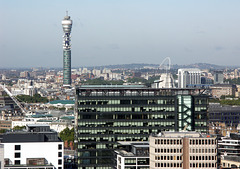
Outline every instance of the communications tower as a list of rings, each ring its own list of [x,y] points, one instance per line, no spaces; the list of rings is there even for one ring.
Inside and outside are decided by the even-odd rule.
[[[70,86],[71,84],[71,42],[71,35],[72,21],[68,15],[68,12],[66,12],[66,15],[62,21],[62,25],[64,33],[63,38],[63,86]]]

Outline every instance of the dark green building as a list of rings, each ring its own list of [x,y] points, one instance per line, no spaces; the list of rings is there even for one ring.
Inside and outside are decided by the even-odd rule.
[[[157,133],[161,131],[180,131],[184,129],[203,132],[207,132],[207,117],[208,97],[204,95],[199,95],[198,91],[190,89],[161,89],[147,88],[143,86],[122,86],[83,86],[77,89],[76,90],[76,100],[78,115],[77,133],[78,149],[78,169],[93,169],[97,168],[102,169],[114,168],[114,157],[113,150],[118,147],[117,142],[122,141],[147,141],[150,133]]]

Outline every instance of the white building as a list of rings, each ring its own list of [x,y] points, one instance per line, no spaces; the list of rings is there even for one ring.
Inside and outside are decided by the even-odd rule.
[[[150,155],[150,168],[155,169],[159,168],[160,169],[174,168],[183,169],[202,168],[213,169],[217,169],[217,143],[216,138],[209,135],[206,135],[195,132],[163,132],[157,135],[153,135],[149,137]]]
[[[27,169],[33,168],[58,169],[63,169],[64,164],[63,157],[64,156],[63,151],[63,143],[58,137],[57,133],[50,130],[49,126],[45,125],[28,125],[27,130],[22,132],[18,132],[6,133],[0,136],[1,141],[4,146],[4,156],[5,162],[4,168],[7,169],[21,168],[20,165]]]
[[[0,144],[0,169],[3,169],[4,167],[4,145],[2,144]]]
[[[160,75],[160,79],[159,80],[155,80],[153,86],[152,84],[152,88],[175,88],[174,80],[172,74],[170,73],[163,73]]]
[[[190,69],[178,69],[178,88],[185,88],[189,87],[193,85],[201,84],[201,70],[199,69],[192,68]]]
[[[131,151],[128,151],[129,148],[126,148],[126,150],[120,149],[122,150],[116,150],[115,152],[117,155],[117,160],[116,158],[117,164],[117,169],[133,169],[131,168],[138,169],[148,169],[149,167],[149,143],[147,142],[125,142],[120,144],[126,147],[130,147]]]

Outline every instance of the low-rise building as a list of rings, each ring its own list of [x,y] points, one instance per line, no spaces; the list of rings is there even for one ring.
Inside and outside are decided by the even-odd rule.
[[[224,156],[223,158],[222,156],[221,163],[221,168],[223,169],[227,168],[225,169],[234,168],[240,168],[240,157],[230,156]]]
[[[203,134],[196,132],[162,132],[157,135],[151,135],[149,139],[150,153],[150,169],[161,168],[176,168],[180,169],[180,168],[184,169],[197,168],[217,168],[217,143],[216,138],[209,135]]]
[[[212,92],[212,96],[215,98],[220,98],[222,96],[235,96],[235,94],[237,90],[237,89],[236,85],[230,84],[217,84],[210,86],[210,88]]]
[[[221,156],[222,157],[227,155],[228,156],[236,156],[234,157],[239,156],[240,158],[240,134],[238,133],[230,133],[230,136],[222,137],[218,142],[218,149],[219,153]]]
[[[115,152],[117,155],[117,160],[116,158],[117,164],[117,169],[149,169],[149,143],[147,142],[124,142],[124,146],[129,148],[127,148],[120,150],[116,150]],[[120,143],[121,145],[123,144],[121,143]]]
[[[240,106],[222,105],[219,103],[211,103],[210,102],[208,111],[209,113],[209,122],[212,123],[225,123],[227,127],[231,126],[233,127],[237,127],[239,123],[240,119]]]
[[[4,169],[14,169],[23,167],[26,169],[35,168],[58,169],[63,169],[63,143],[56,132],[51,131],[49,125],[27,125],[26,131],[14,132],[8,132],[0,135],[0,141],[4,146],[4,156],[5,162]]]

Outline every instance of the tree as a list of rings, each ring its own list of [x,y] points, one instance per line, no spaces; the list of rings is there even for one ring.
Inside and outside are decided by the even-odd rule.
[[[62,131],[60,133],[60,138],[64,141],[69,141],[67,142],[71,141],[74,141],[74,128],[71,129],[71,130],[67,127]]]
[[[123,81],[121,80],[110,80],[112,81],[103,80],[99,78],[95,79],[93,79],[82,82],[83,84],[94,85],[112,85],[110,84],[115,85],[122,85],[123,83]]]
[[[230,84],[235,84],[240,85],[240,78],[235,78],[231,79],[224,79],[224,82],[228,82]]]
[[[8,130],[5,129],[0,129],[0,133],[4,133]]]
[[[41,97],[41,96],[40,94],[36,94],[32,96],[32,97],[28,95],[18,95],[17,98],[20,102],[23,101],[23,102],[32,103],[41,103],[39,102],[44,103],[48,102],[48,101],[47,97]]]
[[[16,126],[12,129],[15,130],[21,130],[26,128],[26,126]]]

